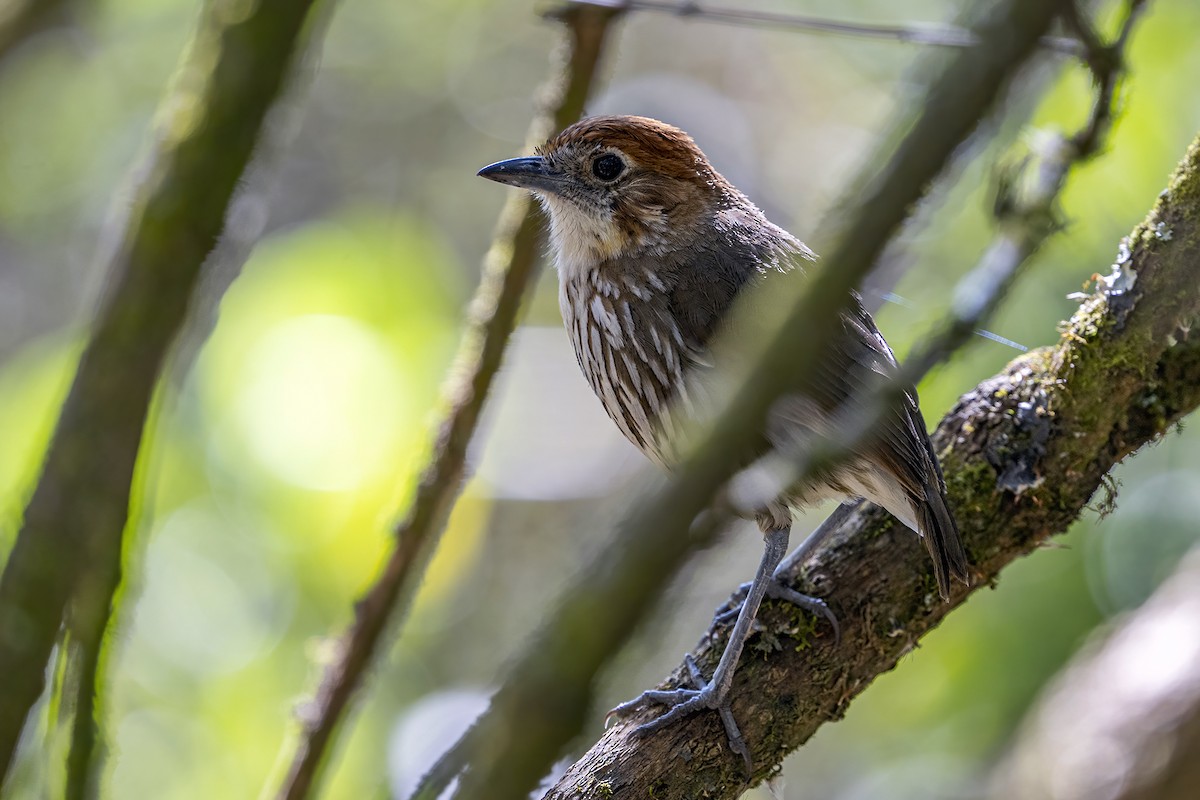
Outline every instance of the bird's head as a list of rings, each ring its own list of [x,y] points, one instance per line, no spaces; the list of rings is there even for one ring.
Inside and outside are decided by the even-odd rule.
[[[558,252],[560,267],[590,267],[611,258],[628,255],[663,253],[689,245],[719,211],[745,199],[713,168],[688,134],[660,121],[638,116],[597,116],[576,122],[537,150],[537,155],[501,161],[483,168],[477,175],[535,192],[549,212],[552,238]]]

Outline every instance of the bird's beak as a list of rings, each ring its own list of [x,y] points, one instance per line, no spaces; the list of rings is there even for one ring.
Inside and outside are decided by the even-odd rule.
[[[530,156],[510,159],[494,163],[479,170],[477,175],[501,183],[536,191],[557,192],[561,187],[564,177],[561,173],[551,167],[545,159],[539,156]]]

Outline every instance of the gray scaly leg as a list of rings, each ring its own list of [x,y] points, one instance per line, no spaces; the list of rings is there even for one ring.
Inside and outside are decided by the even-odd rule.
[[[756,614],[773,580],[774,573],[787,551],[789,528],[770,530],[764,534],[764,553],[754,579],[750,585],[727,644],[712,678],[705,683],[694,662],[689,657],[687,665],[696,689],[651,690],[630,701],[617,706],[609,712],[609,717],[627,714],[645,701],[672,706],[667,712],[637,728],[637,733],[649,733],[696,711],[704,709],[716,710],[721,716],[732,750],[743,757],[748,774],[752,773],[752,763],[749,750],[732,714],[730,692],[735,671]]]

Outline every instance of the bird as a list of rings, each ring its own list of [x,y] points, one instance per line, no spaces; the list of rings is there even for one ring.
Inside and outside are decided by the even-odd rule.
[[[477,171],[478,176],[533,192],[546,212],[564,324],[582,373],[619,431],[651,460],[669,469],[677,458],[682,420],[697,415],[698,400],[716,368],[714,342],[718,336],[737,336],[734,303],[757,287],[784,280],[803,280],[815,254],[797,238],[768,220],[759,208],[716,170],[689,134],[671,124],[639,115],[588,116],[560,131],[531,155],[496,162]],[[624,716],[646,703],[666,705],[668,710],[636,730],[645,734],[703,708],[718,711],[732,748],[751,770],[750,752],[730,709],[733,674],[761,602],[768,596],[793,602],[838,623],[823,601],[792,590],[775,574],[787,550],[793,511],[831,498],[845,500],[839,512],[862,499],[878,504],[924,539],[941,598],[949,599],[952,579],[969,583],[968,562],[914,387],[905,387],[902,398],[887,408],[875,437],[855,450],[847,462],[807,479],[779,486],[749,510],[764,535],[764,553],[754,580],[746,586],[731,635],[712,677],[706,681],[689,656],[692,688],[647,691],[609,713]],[[783,396],[774,404],[764,426],[762,451],[737,467],[749,475],[756,466],[784,462],[815,437],[834,432],[837,414],[853,406],[858,392],[880,378],[897,375],[896,358],[858,294],[853,292],[808,393]],[[803,543],[810,550],[831,527],[826,523]]]

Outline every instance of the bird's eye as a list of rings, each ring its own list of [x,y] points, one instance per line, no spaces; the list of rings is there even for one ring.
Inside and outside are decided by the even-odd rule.
[[[620,175],[623,170],[624,165],[620,158],[613,154],[609,153],[600,156],[595,159],[592,164],[592,172],[598,178],[605,181],[609,181],[613,180]]]

